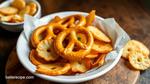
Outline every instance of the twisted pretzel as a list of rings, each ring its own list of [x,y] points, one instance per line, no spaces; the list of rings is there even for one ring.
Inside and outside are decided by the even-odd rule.
[[[93,37],[91,33],[92,32],[90,32],[84,27],[78,27],[76,28],[70,28],[58,34],[58,35],[55,40],[54,45],[55,48],[57,53],[59,54],[64,58],[70,60],[80,60],[84,58],[85,56],[86,55],[90,53],[91,48],[93,44]],[[77,35],[75,34],[79,32],[85,34],[87,38],[87,43],[85,44],[81,42],[77,39]],[[69,38],[69,41],[67,45],[65,46],[63,45],[63,41],[67,38],[65,37]],[[78,50],[74,50],[76,46],[77,48],[78,46]]]
[[[75,15],[73,15],[66,17],[59,21],[57,23],[62,25],[67,28],[78,26],[84,26],[86,23],[86,18],[83,16],[79,14]]]
[[[56,37],[56,36],[59,32],[64,30],[65,28],[61,25],[53,23],[52,24],[41,26],[36,29],[33,33],[31,37],[31,42],[34,48],[35,47],[38,45],[40,41],[46,39],[50,39]]]

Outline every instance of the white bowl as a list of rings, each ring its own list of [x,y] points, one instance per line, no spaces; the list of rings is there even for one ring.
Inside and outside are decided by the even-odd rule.
[[[16,48],[17,50],[17,54],[20,61],[27,70],[33,74],[41,78],[51,81],[63,83],[77,83],[87,81],[93,79],[102,75],[111,70],[118,62],[120,58],[122,53],[122,49],[121,48],[120,52],[116,52],[119,54],[116,56],[114,55],[116,58],[113,60],[106,63],[101,67],[97,68],[93,70],[91,70],[85,73],[75,75],[67,76],[62,75],[60,76],[50,76],[42,74],[35,73],[36,67],[36,66],[31,63],[29,59],[29,54],[30,50],[29,43],[26,39],[24,32],[22,32],[18,39]],[[77,12],[72,11],[70,12],[63,12],[51,14],[40,19],[42,21],[47,22],[56,16],[64,17],[69,15],[78,14],[86,15],[89,13]],[[104,19],[98,16],[95,17],[98,19],[102,20]],[[45,24],[47,24],[46,22]]]
[[[4,22],[0,22],[0,25],[3,29],[14,32],[21,32],[19,31],[23,30],[23,23],[25,22],[14,23]],[[37,11],[35,15],[34,16],[34,17],[39,18],[41,17],[41,7],[38,1],[34,0],[26,0],[26,2],[32,1],[36,3],[37,5],[38,10]],[[2,7],[6,7],[10,5],[11,4],[13,0],[7,0],[5,1],[0,4],[0,9]]]

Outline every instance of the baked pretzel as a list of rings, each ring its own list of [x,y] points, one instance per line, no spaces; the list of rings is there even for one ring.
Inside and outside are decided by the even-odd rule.
[[[75,15],[73,15],[66,17],[59,21],[57,23],[62,25],[67,28],[78,26],[84,26],[86,24],[86,20],[85,17],[79,14]]]
[[[37,48],[36,47],[39,43],[40,41],[46,39],[50,39],[56,37],[56,34],[60,33],[59,32],[64,30],[65,29],[63,25],[62,27],[62,25],[53,23],[53,24],[46,25],[38,27],[35,31],[34,29],[34,33],[33,31],[31,38],[31,42],[33,46],[33,47]]]
[[[58,34],[56,38],[54,43],[54,47],[57,53],[64,58],[70,60],[79,60],[83,59],[86,55],[90,53],[92,45],[93,45],[93,37],[91,33],[92,32],[90,32],[84,27],[79,27],[75,28],[70,28]],[[77,35],[75,34],[79,32],[85,34],[87,38],[87,43],[85,44],[81,42],[77,39]],[[67,45],[65,47],[63,44],[63,40],[64,42],[65,38],[69,38],[69,41]],[[74,50],[75,47],[78,47],[78,50]]]

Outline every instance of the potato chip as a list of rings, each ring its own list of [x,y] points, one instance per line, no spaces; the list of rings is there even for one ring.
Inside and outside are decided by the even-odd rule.
[[[111,44],[107,43],[101,41],[95,40],[93,46],[92,45],[92,50],[100,53],[107,53],[111,51],[112,51],[113,48],[112,48]]]
[[[18,22],[22,22],[23,20],[23,18],[22,17],[18,15],[14,15],[12,18],[11,22],[17,23]]]
[[[50,38],[49,40],[44,40],[39,43],[36,49],[37,53],[39,57],[44,59],[46,61],[52,61],[56,60],[59,56],[60,55],[57,55],[53,48],[53,42]]]
[[[35,14],[37,10],[37,6],[36,3],[32,2],[29,2],[28,7],[29,5],[30,9],[29,15],[34,15]]]
[[[149,56],[150,53],[149,50],[145,45],[138,41],[134,40],[132,40],[128,41],[128,42],[125,46],[123,50],[123,54],[122,57],[126,59],[128,59],[128,56],[131,54],[129,53],[136,52],[140,52],[145,56]]]
[[[106,42],[111,42],[110,38],[104,34],[104,33],[97,28],[93,26],[88,26],[87,29],[92,32],[94,39],[95,39]]]
[[[44,64],[48,63],[47,62],[37,56],[36,50],[32,49],[30,52],[29,58],[31,62],[35,65]]]
[[[82,73],[87,71],[88,70],[87,67],[86,67],[84,62],[83,61],[79,62],[80,61],[74,61],[76,62],[71,62],[71,69],[73,72],[77,72]]]
[[[87,56],[84,57],[89,58],[94,58],[98,57],[99,54],[100,53],[92,50],[91,51]]]
[[[104,64],[105,60],[106,54],[102,54],[97,58],[99,59],[94,60],[92,64],[93,67],[98,66],[102,66]]]
[[[54,76],[58,75],[61,75],[67,73],[70,69],[71,67],[69,63],[54,63],[52,64],[41,64],[37,66],[37,68],[36,72],[49,75],[51,76],[54,75],[52,76],[56,75]]]
[[[0,8],[0,13],[4,14],[5,15],[12,15],[17,13],[18,11],[18,9],[13,7],[4,7]]]
[[[150,60],[148,56],[144,56],[142,53],[138,52],[133,52],[129,54],[129,61],[132,66],[136,69],[140,70],[144,70],[150,67]]]
[[[95,12],[97,11],[93,10],[88,14],[90,15],[86,16],[86,26],[88,26],[92,25],[93,22],[95,18]]]
[[[27,6],[19,12],[19,15],[23,17],[24,17],[25,14],[29,14],[30,12],[30,6]]]
[[[1,22],[10,22],[14,16],[15,15],[10,15],[8,16],[1,16],[0,19]]]
[[[21,9],[25,8],[26,4],[25,0],[13,0],[12,5],[11,3],[12,6],[18,8],[16,9],[23,10]]]

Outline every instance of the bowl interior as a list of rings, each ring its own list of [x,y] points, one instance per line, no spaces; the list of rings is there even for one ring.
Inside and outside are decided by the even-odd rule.
[[[57,82],[66,83],[77,83],[93,79],[104,74],[113,68],[118,62],[121,56],[122,52],[122,50],[120,50],[120,52],[111,51],[114,52],[115,52],[114,57],[116,58],[111,58],[109,55],[108,58],[106,58],[107,61],[106,62],[103,66],[95,68],[90,70],[85,73],[73,75],[67,76],[63,75],[59,76],[50,76],[42,74],[34,73],[36,69],[35,65],[33,65],[30,61],[28,56],[29,56],[30,49],[29,46],[29,42],[26,38],[24,32],[22,32],[18,40],[16,48],[17,48],[17,51],[18,57],[20,61],[26,69],[35,75],[44,79]],[[87,15],[87,13],[72,11],[68,11],[70,12],[63,12],[51,14],[40,19],[41,23],[41,25],[47,24],[49,21],[50,20],[56,16],[64,17],[69,15],[78,14]],[[96,19],[102,20],[104,19],[98,16],[96,16]],[[107,59],[111,59],[112,60],[107,60]]]

